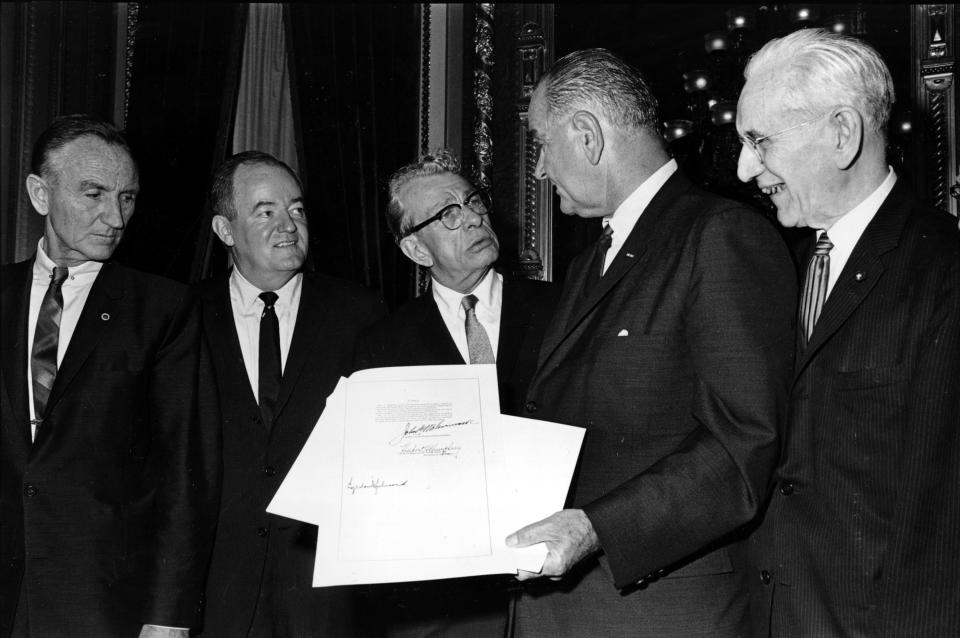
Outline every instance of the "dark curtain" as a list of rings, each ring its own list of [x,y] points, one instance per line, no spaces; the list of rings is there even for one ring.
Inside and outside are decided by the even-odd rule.
[[[24,181],[28,173],[31,148],[36,138],[58,114],[85,113],[112,121],[115,115],[115,26],[117,6],[112,3],[82,2],[33,2],[29,3],[3,3],[0,7],[0,23],[2,27],[2,71],[0,77],[0,119],[3,128],[0,137],[0,164],[3,174],[0,200],[3,212],[0,225],[0,262],[7,263],[23,259],[33,254],[43,228],[43,218],[34,211],[24,188]]]
[[[300,138],[300,169],[309,209],[313,268],[321,272],[356,281],[380,291],[391,307],[413,297],[413,268],[390,238],[383,216],[386,205],[386,183],[391,171],[416,158],[418,125],[419,33],[418,6],[414,4],[390,5],[337,5],[296,3],[289,5],[288,21],[294,107]]]
[[[206,193],[213,168],[226,157],[245,18],[245,6],[223,3],[153,3],[141,3],[132,60],[132,75],[126,131],[140,168],[141,191],[134,215],[114,258],[137,268],[182,281],[196,280],[209,272],[219,242],[213,242],[205,205]]]

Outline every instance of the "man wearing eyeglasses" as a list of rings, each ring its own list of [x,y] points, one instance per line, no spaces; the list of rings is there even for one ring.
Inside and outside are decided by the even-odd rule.
[[[541,79],[530,100],[530,126],[542,145],[536,176],[552,180],[563,212],[590,219],[613,232],[571,262],[558,310],[545,336],[525,405],[526,415],[587,428],[568,508],[527,526],[509,537],[506,544],[524,546],[543,541],[549,550],[541,574],[521,573],[525,591],[516,604],[515,636],[570,636],[729,637],[749,635],[746,571],[735,566],[731,544],[760,509],[777,451],[777,421],[783,410],[792,351],[795,280],[788,253],[775,228],[756,211],[695,188],[669,156],[656,112],[656,100],[640,73],[606,49],[589,49],[562,57]]]
[[[777,485],[760,528],[748,543],[755,571],[750,578],[756,636],[956,636],[960,630],[960,238],[955,217],[920,204],[885,161],[886,127],[894,98],[892,77],[879,54],[864,42],[818,29],[805,29],[766,44],[747,65],[737,124],[743,142],[738,169],[741,180],[752,181],[771,198],[783,226],[812,228],[804,254],[796,358],[781,458],[773,476]]]
[[[442,149],[396,171],[390,179],[386,220],[403,253],[414,263],[430,271],[432,291],[401,307],[358,338],[356,369],[402,365],[497,364],[501,409],[506,414],[519,414],[545,326],[554,309],[559,291],[553,284],[502,275],[492,268],[499,255],[499,241],[491,226],[489,198],[460,174],[460,163],[452,153]],[[436,636],[503,636],[506,622],[507,602],[506,579],[489,577],[378,589],[388,636]]]

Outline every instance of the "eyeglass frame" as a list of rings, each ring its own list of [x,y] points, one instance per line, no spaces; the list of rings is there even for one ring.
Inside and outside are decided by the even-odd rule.
[[[763,154],[759,146],[762,142],[782,135],[791,131],[796,130],[818,121],[831,113],[834,109],[830,109],[815,117],[785,128],[770,134],[760,136],[756,138],[748,137],[751,134],[738,135],[738,139],[742,145],[751,149],[761,165],[765,165]]]
[[[489,194],[485,191],[481,189],[476,189],[467,194],[462,203],[454,202],[443,206],[438,212],[402,233],[399,239],[401,240],[413,234],[439,220],[447,230],[454,231],[462,227],[463,221],[463,207],[466,206],[473,212],[482,217],[488,215],[490,211],[491,203]],[[456,209],[460,211],[459,216],[459,222],[452,228],[443,221],[446,216],[453,213]],[[479,204],[483,208],[482,212],[471,205],[470,200],[479,196]]]

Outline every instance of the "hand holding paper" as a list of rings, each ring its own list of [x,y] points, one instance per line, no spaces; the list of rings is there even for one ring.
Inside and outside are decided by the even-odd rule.
[[[525,580],[545,576],[558,579],[584,558],[600,549],[598,538],[589,519],[583,511],[578,509],[561,510],[542,520],[527,526],[508,536],[506,540],[507,547],[522,547],[541,542],[546,544],[548,553],[539,573],[522,570],[518,571],[518,580]]]

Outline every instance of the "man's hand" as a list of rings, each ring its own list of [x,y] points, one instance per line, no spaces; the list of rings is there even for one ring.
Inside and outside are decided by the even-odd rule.
[[[174,628],[145,624],[140,631],[139,638],[189,638],[189,629]]]
[[[583,510],[571,509],[558,512],[545,519],[527,526],[508,536],[505,543],[510,547],[523,547],[542,542],[546,543],[548,553],[540,573],[520,571],[517,577],[520,581],[545,576],[557,580],[581,560],[590,554],[600,549],[599,541],[591,523]]]

